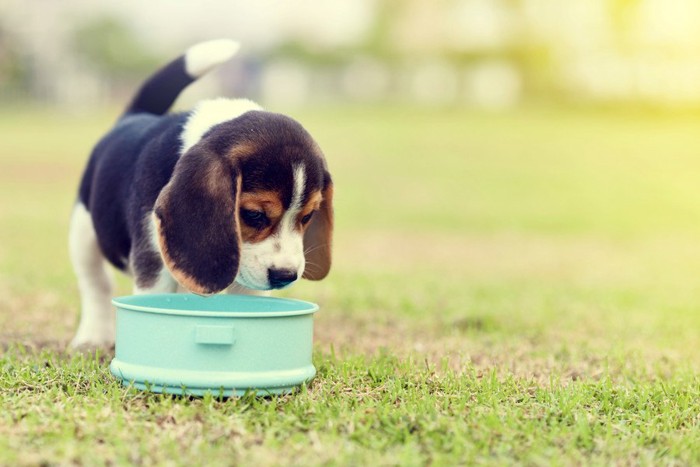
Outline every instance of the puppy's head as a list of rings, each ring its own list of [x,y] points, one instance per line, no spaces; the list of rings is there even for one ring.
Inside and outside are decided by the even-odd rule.
[[[160,193],[154,208],[154,218],[160,251],[166,265],[177,281],[190,291],[201,294],[212,294],[227,288],[234,280],[248,288],[266,290],[285,287],[301,277],[313,280],[323,279],[330,269],[333,216],[332,202],[333,186],[321,151],[308,133],[295,121],[285,116],[259,111],[250,111],[232,120],[214,126],[194,145],[183,154],[176,165],[172,178]]]

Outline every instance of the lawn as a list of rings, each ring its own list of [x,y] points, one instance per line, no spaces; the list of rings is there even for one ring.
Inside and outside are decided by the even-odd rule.
[[[327,464],[401,465],[503,464],[698,464],[700,455],[700,116],[530,108],[497,115],[452,109],[348,107],[291,111],[316,137],[327,156],[336,184],[335,266],[327,281],[297,284],[283,295],[315,301],[322,307],[315,319],[315,356],[318,376],[297,394],[274,398],[188,399],[140,393],[120,386],[107,371],[110,354],[71,355],[63,351],[78,320],[78,295],[66,253],[67,222],[81,169],[92,144],[114,119],[110,112],[85,115],[33,110],[0,112],[0,447],[0,465],[55,463],[224,465]],[[119,280],[120,293],[129,293],[129,281]]]

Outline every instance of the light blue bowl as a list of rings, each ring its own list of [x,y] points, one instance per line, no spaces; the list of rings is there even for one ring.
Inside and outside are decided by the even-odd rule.
[[[187,294],[163,294],[159,295],[138,295],[115,298],[112,303],[117,307],[117,320],[115,357],[110,364],[110,372],[125,384],[154,392],[202,396],[206,392],[228,396],[241,395],[251,390],[260,395],[289,393],[296,387],[312,379],[316,372],[312,362],[313,314],[319,307],[312,303],[296,300],[254,296],[222,295],[203,297]]]

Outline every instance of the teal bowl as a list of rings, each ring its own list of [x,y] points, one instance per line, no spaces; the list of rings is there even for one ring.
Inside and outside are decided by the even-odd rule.
[[[207,297],[185,294],[161,294],[157,295],[138,295],[115,298],[112,303],[117,307],[115,356],[110,365],[110,372],[125,385],[154,392],[200,396],[210,391],[213,395],[234,396],[253,391],[258,395],[285,394],[313,378],[316,372],[312,362],[313,328],[313,315],[318,309],[317,305],[299,300],[237,295],[218,295]]]

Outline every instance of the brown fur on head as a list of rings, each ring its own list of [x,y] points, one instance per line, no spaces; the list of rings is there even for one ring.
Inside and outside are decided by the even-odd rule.
[[[235,280],[244,286],[255,289],[266,289],[284,287],[301,276],[313,280],[320,280],[328,274],[331,262],[331,240],[333,224],[332,184],[323,156],[318,147],[300,125],[287,117],[263,112],[248,112],[240,117],[218,126],[205,138],[187,151],[178,161],[172,178],[159,195],[154,208],[155,226],[161,253],[165,263],[177,281],[190,291],[201,294],[211,294],[225,289]],[[242,130],[253,124],[257,132],[252,135]]]
[[[331,264],[332,235],[333,227],[333,187],[329,180],[327,185],[322,192],[322,197],[317,206],[319,206],[314,208],[317,212],[310,222],[304,236],[304,247],[306,262],[306,267],[303,274],[303,278],[311,280],[320,280],[326,277],[330,270]]]

